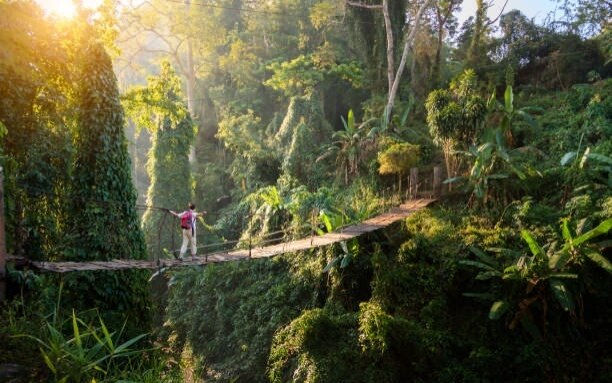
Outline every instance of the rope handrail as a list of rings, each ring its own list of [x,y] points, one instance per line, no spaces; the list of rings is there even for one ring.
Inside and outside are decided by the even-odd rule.
[[[228,240],[196,246],[197,250],[212,248],[224,248],[231,245],[235,245],[234,248],[241,248],[240,244],[247,245],[249,249],[258,247],[275,242],[280,243],[285,242],[299,234],[300,227],[296,228],[295,227],[283,230],[279,230],[245,238],[241,238],[234,240]],[[405,199],[400,195],[401,191],[396,183],[381,190],[383,194],[381,201],[384,203],[381,210],[376,209],[372,211],[362,219],[366,220],[388,210],[389,206],[396,206],[396,197],[400,203]],[[311,229],[311,233],[308,237],[319,235],[318,231],[313,229],[321,224],[318,219],[316,223],[312,222],[301,226],[301,228]],[[341,231],[345,228],[353,225],[359,221],[350,220],[334,228]],[[419,190],[422,185],[426,185],[423,180],[415,185],[415,190]],[[172,254],[178,253],[181,248],[175,248],[168,251]],[[251,219],[258,215],[257,213],[252,213],[247,216],[247,219]],[[408,194],[410,188],[406,188],[406,199],[411,198]],[[268,238],[279,234],[283,237]],[[343,219],[346,215],[345,211],[341,211]],[[391,191],[395,191],[398,193],[391,196]],[[407,176],[404,180],[409,181],[411,177]],[[389,198],[386,198],[386,192],[389,192]]]
[[[424,208],[436,199],[420,198],[400,205],[398,209],[383,213],[363,224],[354,225],[344,233],[333,232],[311,238],[303,238],[276,245],[245,249],[237,249],[212,253],[206,253],[182,260],[164,259],[159,263],[149,260],[111,259],[107,261],[73,262],[42,262],[32,261],[22,258],[25,263],[41,271],[55,272],[62,273],[66,272],[83,271],[141,269],[158,270],[152,275],[157,275],[170,267],[193,266],[202,266],[214,263],[233,261],[240,261],[253,258],[267,258],[289,252],[301,251],[330,245],[366,234],[387,226],[412,214],[417,210]]]
[[[282,229],[269,232],[257,233],[257,229],[247,233],[242,233],[240,238],[220,241],[211,243],[201,244],[196,247],[200,251],[206,252],[210,251],[238,249],[250,249],[270,244],[287,242],[299,238],[311,238],[328,232],[320,218],[320,209],[316,207],[311,210],[311,219],[300,225],[288,225]],[[425,190],[431,185],[432,192],[434,188],[433,182],[427,178],[418,180],[409,174],[396,178],[393,183],[379,189],[376,195],[378,201],[374,208],[367,208],[367,213],[362,215],[357,219],[350,219],[346,207],[333,210],[341,216],[341,224],[333,226],[333,230],[342,232],[345,228],[373,217],[378,214],[388,211],[392,207],[396,207],[404,201],[414,198]],[[168,220],[170,209],[163,207],[139,203],[135,203],[134,207],[139,210],[156,210],[163,214],[155,228],[151,227],[151,234],[155,229],[158,238],[157,245],[148,244],[157,248],[151,255],[155,261],[159,264],[164,253],[174,255],[181,250],[174,245],[175,228],[171,228],[172,246],[170,250],[162,246],[162,234],[168,223],[176,224],[172,220]],[[242,222],[252,222],[255,217],[259,216],[263,224],[263,213],[250,211],[244,218]],[[22,189],[38,194],[44,194],[44,190],[31,190],[36,188],[23,185],[16,185]],[[125,203],[125,201],[92,201],[104,205],[119,203]],[[219,215],[216,213],[208,213],[212,216]],[[56,192],[50,197],[57,197]],[[262,231],[262,227],[257,228]]]

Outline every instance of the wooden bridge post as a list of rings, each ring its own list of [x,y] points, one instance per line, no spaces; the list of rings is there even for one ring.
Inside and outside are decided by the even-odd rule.
[[[435,198],[437,198],[441,196],[442,186],[442,168],[439,166],[435,166],[433,170],[433,194]]]
[[[417,197],[418,189],[418,167],[414,167],[410,169],[410,199],[414,199]]]
[[[249,245],[249,260],[252,256],[252,236],[250,232],[249,233],[249,237],[248,241]]]
[[[3,302],[6,298],[6,249],[5,232],[4,209],[5,202],[4,199],[4,174],[3,169],[0,165],[0,302]]]

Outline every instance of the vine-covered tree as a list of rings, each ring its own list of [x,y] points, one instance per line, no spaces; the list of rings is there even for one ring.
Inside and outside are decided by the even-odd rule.
[[[60,225],[71,159],[71,139],[69,126],[75,121],[72,111],[74,107],[72,75],[73,63],[67,48],[73,42],[67,39],[62,43],[62,27],[45,20],[41,10],[32,2],[0,2],[0,12],[3,20],[0,29],[0,164],[3,168],[5,177],[7,246],[10,253],[34,259],[43,259],[52,252],[63,238]]]
[[[78,118],[74,133],[75,161],[73,166],[67,215],[67,248],[64,253],[66,259],[74,261],[108,260],[116,258],[137,259],[146,259],[146,249],[136,209],[136,194],[132,181],[126,139],[124,133],[124,115],[110,58],[101,44],[90,40],[82,51],[78,98],[79,102]],[[71,274],[63,278],[62,304],[80,310],[96,307],[106,318],[116,323],[117,315],[128,321],[132,330],[147,325],[149,305],[146,283],[146,275],[141,271],[82,272]]]
[[[327,168],[325,162],[315,162],[322,153],[322,144],[330,141],[332,134],[332,127],[324,118],[320,101],[319,102],[314,94],[308,97],[296,97],[292,98],[286,115],[275,138],[275,145],[282,161],[282,176],[295,180],[304,185],[314,188],[322,182]]]
[[[170,217],[154,207],[177,209],[186,206],[193,194],[192,180],[190,172],[189,153],[194,137],[194,128],[180,89],[180,80],[168,61],[163,61],[158,76],[149,77],[147,87],[137,87],[128,92],[125,97],[125,104],[129,114],[134,120],[138,128],[150,130],[154,138],[148,156],[147,168],[151,181],[147,194],[147,205],[151,207],[143,215],[143,230],[145,234],[146,242],[151,254],[157,257],[163,255],[163,249],[173,248],[172,234],[176,227],[170,227]]]
[[[74,138],[76,155],[71,187],[71,222],[74,235],[73,242],[73,254],[68,258],[76,260],[99,260],[117,258],[142,259],[146,257],[144,242],[135,205],[136,195],[131,179],[130,164],[124,132],[124,116],[110,58],[101,45],[97,43],[93,43],[84,50],[80,94],[79,118]]]

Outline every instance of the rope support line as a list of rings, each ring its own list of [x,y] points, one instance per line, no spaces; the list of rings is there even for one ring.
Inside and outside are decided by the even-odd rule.
[[[247,234],[242,234],[241,238],[197,245],[196,250],[219,249],[229,251],[233,249],[249,249],[249,256],[252,256],[252,249],[275,243],[279,244],[288,242],[297,238],[307,237],[310,230],[310,239],[311,245],[315,237],[327,230],[320,217],[323,210],[319,207],[315,207],[310,210],[311,220],[301,225],[290,225],[283,229],[257,234],[257,230],[249,230]],[[395,182],[380,189],[376,193],[378,209],[366,206],[362,207],[365,216],[358,211],[347,214],[346,205],[337,210],[329,209],[335,214],[340,214],[341,224],[333,228],[334,231],[342,230],[359,222],[388,211],[404,201],[416,198],[420,191],[422,194],[427,185],[431,185],[431,192],[429,196],[433,196],[434,180],[416,178],[414,183],[412,174],[399,178],[395,178]],[[161,264],[164,252],[174,255],[181,250],[175,245],[176,223],[176,216],[171,220],[166,219],[171,209],[159,206],[138,203],[131,206],[139,210],[155,210],[163,213],[163,217],[157,221],[157,227],[147,232],[153,234],[153,230],[157,231],[157,251],[153,256],[154,260],[158,266]],[[266,223],[266,213],[257,211],[251,211],[242,218],[243,226],[248,226],[256,222],[260,231]],[[164,230],[168,228],[168,224],[172,225],[170,229],[172,246],[170,251],[163,247]],[[124,205],[127,201],[99,200],[89,200],[88,202],[105,205],[114,203]],[[24,191],[37,188],[28,186],[24,187]],[[214,227],[208,227],[209,232],[215,233]],[[54,197],[58,197],[57,193],[45,193]],[[361,221],[351,220],[348,216],[353,216]],[[206,214],[214,216],[219,213]],[[15,183],[16,188],[21,186]]]

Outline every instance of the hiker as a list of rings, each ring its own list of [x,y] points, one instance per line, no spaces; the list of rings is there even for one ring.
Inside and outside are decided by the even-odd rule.
[[[196,227],[195,223],[197,217],[206,214],[206,211],[198,212],[195,211],[195,205],[189,202],[188,209],[180,213],[170,210],[170,213],[180,218],[181,222],[182,234],[183,240],[179,255],[179,260],[183,260],[183,257],[187,249],[188,244],[191,243],[191,255],[193,260],[197,252],[196,245]]]

